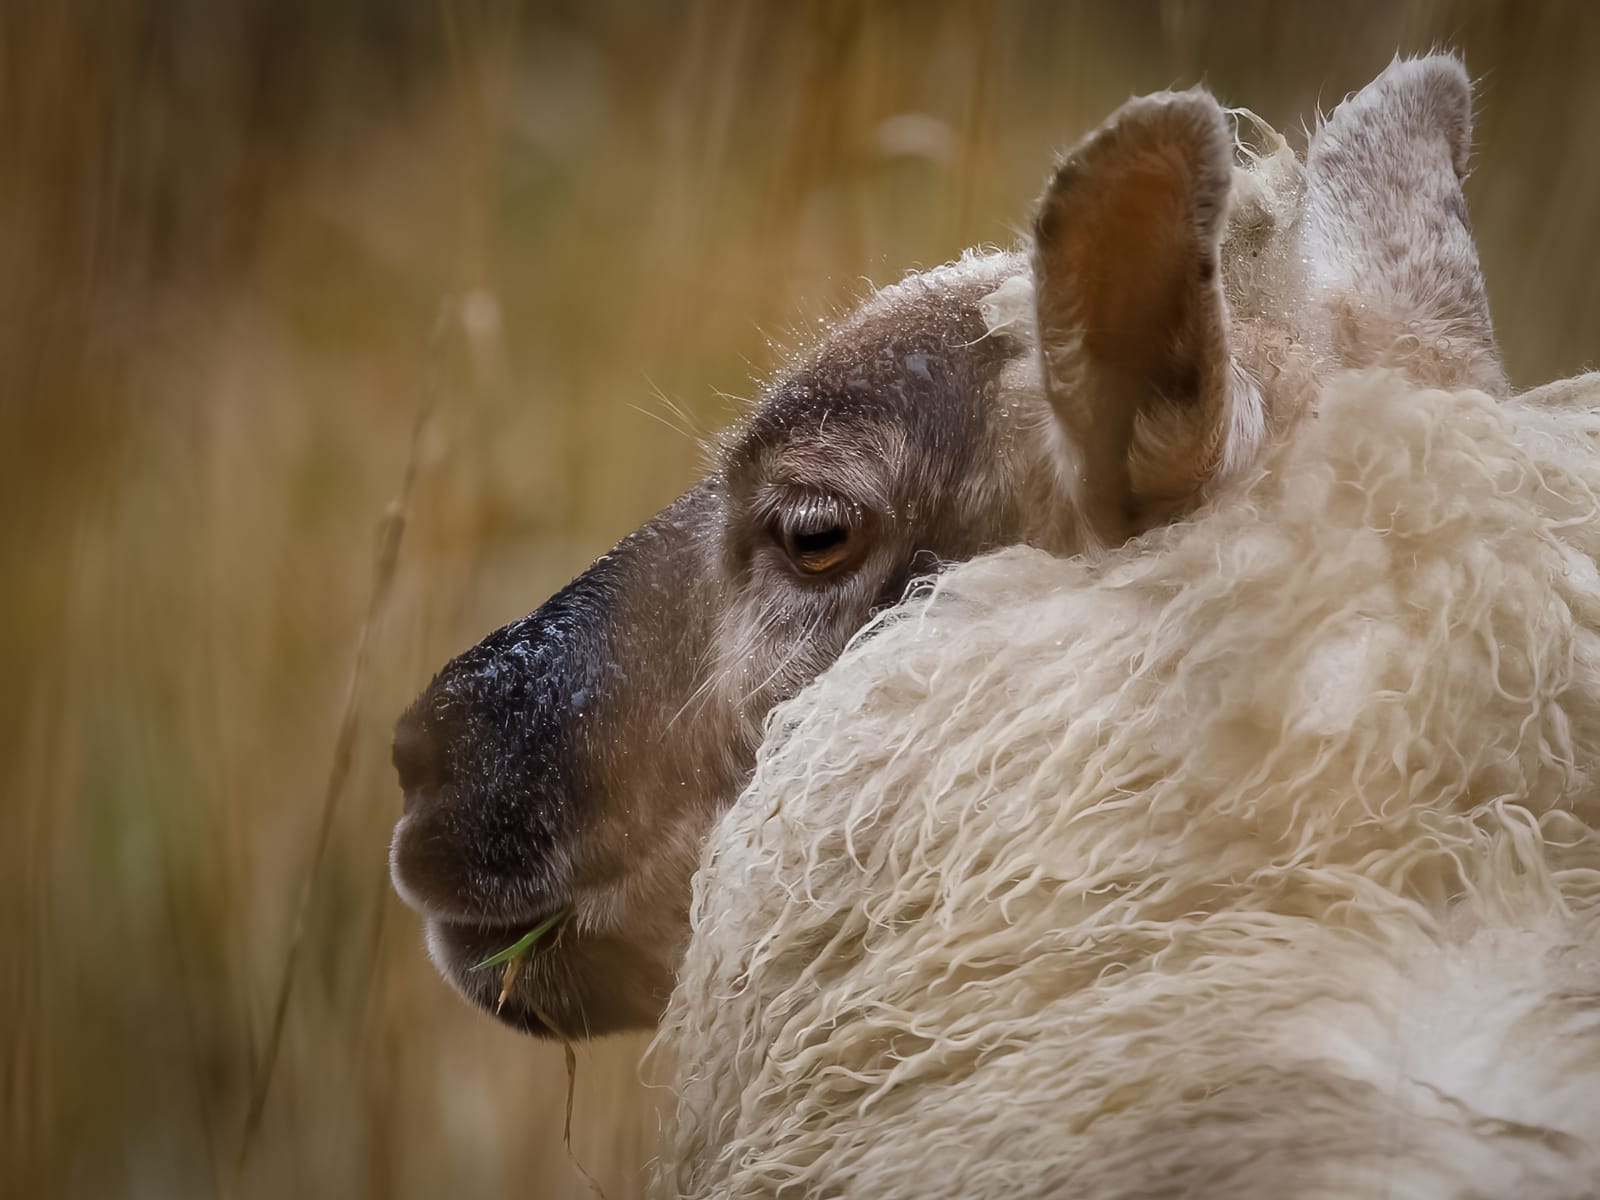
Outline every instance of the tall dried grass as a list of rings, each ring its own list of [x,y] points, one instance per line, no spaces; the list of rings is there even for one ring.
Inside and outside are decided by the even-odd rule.
[[[695,476],[701,455],[692,431],[723,424],[773,357],[767,343],[911,265],[938,263],[974,241],[1008,241],[1050,154],[1130,93],[1201,79],[1285,126],[1365,80],[1399,47],[1457,44],[1483,77],[1479,167],[1469,193],[1513,377],[1532,383],[1589,362],[1600,342],[1600,162],[1581,134],[1600,110],[1600,20],[1585,3],[1127,4],[694,3],[645,11],[621,0],[575,5],[447,0],[432,4],[61,0],[0,10],[0,932],[0,1193],[61,1196],[586,1195],[560,1146],[565,1081],[560,1049],[519,1040],[457,1004],[422,957],[416,921],[388,891],[384,848],[398,800],[387,766],[387,725],[435,666],[497,622],[523,613]],[[573,1148],[613,1198],[636,1194],[659,1105],[634,1074],[640,1041],[620,1038],[581,1053]],[[353,750],[320,856],[318,834],[347,684],[368,611],[374,528],[406,472],[412,422],[430,378],[442,383],[419,447],[407,536],[352,710]],[[267,1055],[303,888],[308,900],[275,1063]],[[430,338],[444,311],[456,336]]]

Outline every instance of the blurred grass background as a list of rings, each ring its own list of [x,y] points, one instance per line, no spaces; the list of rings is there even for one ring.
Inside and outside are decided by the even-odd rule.
[[[1600,349],[1599,7],[1584,3],[806,3],[289,0],[16,0],[0,7],[0,1057],[0,1194],[15,1196],[586,1196],[560,1145],[565,1083],[560,1050],[517,1038],[457,1003],[423,958],[418,922],[388,890],[385,846],[400,801],[386,762],[390,722],[443,659],[539,601],[696,477],[696,435],[733,417],[788,330],[825,317],[865,288],[1021,228],[1050,156],[1130,94],[1199,81],[1288,130],[1374,75],[1395,51],[1457,46],[1481,80],[1478,166],[1468,193],[1509,369],[1520,386],[1578,370]],[[395,587],[372,629],[349,781],[337,798],[261,1120],[244,1140],[251,1096],[261,1091],[276,997],[316,844],[353,655],[366,617],[378,520],[399,489],[421,406],[429,406]],[[635,1069],[643,1039],[615,1039],[580,1051],[573,1149],[613,1198],[637,1195],[662,1104]]]

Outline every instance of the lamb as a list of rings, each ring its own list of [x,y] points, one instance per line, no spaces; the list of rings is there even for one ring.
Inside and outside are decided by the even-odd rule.
[[[878,292],[776,381],[701,482],[536,611],[452,660],[397,725],[394,757],[408,803],[392,844],[395,887],[426,917],[432,957],[461,993],[519,1030],[563,1039],[655,1023],[677,1073],[678,1112],[657,1184],[679,1196],[1469,1196],[1576,1197],[1600,1194],[1600,527],[1600,377],[1508,400],[1460,188],[1470,146],[1470,84],[1459,62],[1436,57],[1395,64],[1316,128],[1303,163],[1277,134],[1237,109],[1241,163],[1226,111],[1199,90],[1134,99],[1056,164],[1020,252],[976,253]]]
[[[1395,63],[1319,125],[1302,162],[1278,134],[1199,89],[1132,99],[1060,158],[1047,177],[1025,244],[1010,252],[978,251],[875,292],[765,386],[754,412],[725,436],[706,477],[545,603],[449,661],[395,726],[394,759],[406,802],[390,848],[394,887],[425,918],[430,956],[463,996],[519,1031],[569,1039],[655,1025],[668,1001],[689,935],[690,885],[707,833],[748,782],[771,710],[809,685],[917,576],[1007,545],[1091,557],[1232,494],[1268,448],[1303,421],[1333,372],[1388,365],[1419,385],[1506,393],[1461,190],[1470,145],[1471,85],[1460,62],[1439,56]]]
[[[1561,1198],[1600,1196],[1600,373],[1505,403],[1472,388],[1434,389],[1380,368],[1335,376],[1305,419],[1232,490],[1197,513],[1104,555],[1063,559],[1015,548],[952,569],[874,624],[814,685],[776,710],[750,786],[714,830],[694,890],[693,934],[657,1047],[677,1068],[678,1112],[657,1185],[681,1197],[928,1196]]]

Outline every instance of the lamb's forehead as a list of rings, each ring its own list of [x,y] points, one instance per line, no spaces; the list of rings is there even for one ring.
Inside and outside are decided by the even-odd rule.
[[[971,252],[955,263],[912,275],[873,294],[844,318],[834,323],[763,390],[751,415],[731,431],[723,445],[723,466],[736,472],[759,466],[778,455],[804,451],[802,442],[820,437],[839,450],[882,451],[885,438],[943,454],[969,443],[981,415],[973,399],[983,394],[1005,361],[1019,349],[1005,339],[992,337],[983,317],[982,300],[1006,279],[1026,270],[1026,259],[1015,253]]]

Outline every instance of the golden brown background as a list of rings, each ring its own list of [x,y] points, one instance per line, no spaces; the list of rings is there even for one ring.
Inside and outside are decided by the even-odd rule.
[[[422,956],[418,922],[389,892],[384,852],[399,798],[387,765],[387,728],[435,667],[496,624],[522,614],[693,480],[702,458],[695,436],[734,417],[786,334],[904,271],[1020,229],[1050,156],[1130,94],[1198,81],[1290,130],[1377,73],[1395,50],[1459,47],[1480,79],[1479,163],[1468,190],[1505,355],[1519,386],[1575,371],[1600,349],[1600,8],[1589,3],[684,3],[341,0],[5,0],[0,10],[0,1160],[0,1195],[72,1197],[585,1196],[561,1148],[561,1051],[513,1036],[457,1003]],[[638,1038],[581,1050],[572,1148],[614,1199],[637,1194],[662,1098],[637,1079]],[[377,530],[411,463],[415,475],[396,575],[369,621]],[[278,998],[291,954],[295,966],[268,1079]],[[353,717],[346,775],[338,731]],[[366,668],[345,699],[363,636]]]

